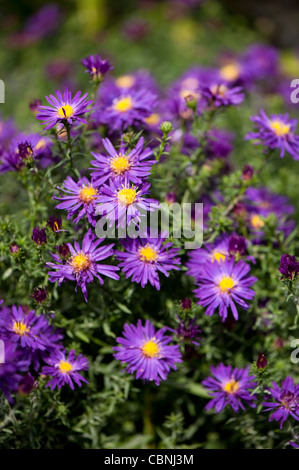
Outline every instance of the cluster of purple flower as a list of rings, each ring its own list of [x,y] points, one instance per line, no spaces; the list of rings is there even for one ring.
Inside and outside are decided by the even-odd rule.
[[[88,359],[80,354],[76,359],[74,349],[67,356],[62,343],[63,336],[61,331],[53,327],[52,323],[53,317],[47,317],[42,314],[38,315],[34,310],[29,311],[27,307],[13,305],[11,308],[1,305],[0,310],[0,338],[3,349],[1,356],[0,379],[0,389],[9,401],[13,401],[12,393],[28,394],[38,385],[35,379],[39,374],[52,376],[46,386],[61,388],[65,383],[74,388],[73,381],[81,387],[81,382],[87,380],[78,372],[88,369]],[[46,363],[48,366],[42,365]]]

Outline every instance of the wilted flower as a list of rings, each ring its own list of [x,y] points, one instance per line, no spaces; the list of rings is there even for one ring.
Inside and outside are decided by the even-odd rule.
[[[299,271],[299,263],[296,259],[296,257],[288,254],[283,254],[281,257],[280,263],[280,267],[278,269],[282,275],[281,279],[285,279],[286,278],[292,280],[298,275]]]
[[[55,216],[50,216],[47,222],[47,225],[54,233],[59,232],[62,226],[62,220],[60,216],[59,217]]]
[[[46,231],[44,228],[34,227],[32,233],[32,240],[38,245],[47,244]]]
[[[48,293],[46,289],[42,287],[36,287],[38,288],[34,289],[33,293],[31,296],[37,303],[41,304],[45,302],[48,297]]]

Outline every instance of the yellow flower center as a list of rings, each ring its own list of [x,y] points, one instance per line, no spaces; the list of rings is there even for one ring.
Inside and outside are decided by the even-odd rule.
[[[45,139],[41,138],[36,145],[35,148],[36,151],[42,149],[44,149],[46,147],[46,143]]]
[[[224,97],[226,94],[228,90],[228,89],[225,85],[221,84],[223,85],[215,85],[211,87],[211,89],[212,93],[221,97]]]
[[[68,373],[72,371],[73,367],[69,362],[61,360],[59,364],[59,368],[62,373]]]
[[[234,81],[239,77],[240,73],[240,69],[239,65],[235,63],[231,63],[224,66],[220,69],[220,74],[223,79],[229,81]]]
[[[133,186],[132,188],[124,188],[121,190],[119,190],[117,194],[118,200],[121,204],[128,206],[135,202],[136,195],[136,191]]]
[[[144,262],[148,262],[152,263],[156,261],[158,257],[158,252],[148,244],[139,249],[139,259],[143,261]]]
[[[159,353],[159,348],[155,341],[149,340],[142,346],[142,351],[145,356],[149,358],[157,357]]]
[[[97,189],[96,189],[91,186],[85,186],[80,190],[79,197],[79,198],[83,203],[88,204],[92,202],[94,198],[98,195],[98,193]]]
[[[78,273],[83,271],[89,268],[90,264],[91,264],[89,256],[82,252],[81,252],[74,255],[73,255],[69,262],[69,263],[72,267],[75,273]]]
[[[74,112],[73,107],[69,105],[65,105],[61,107],[60,107],[58,111],[58,113],[59,117],[64,118],[68,118],[72,116],[73,116]]]
[[[289,133],[290,129],[290,125],[282,123],[283,122],[277,121],[272,121],[270,125],[271,128],[277,136],[283,136]]]
[[[131,88],[135,83],[135,77],[134,77],[130,75],[125,75],[118,77],[115,81],[117,87],[122,88]]]
[[[262,228],[265,224],[265,222],[261,219],[259,215],[255,214],[251,216],[250,221],[251,225],[255,228],[257,229]]]
[[[229,276],[225,276],[220,280],[219,285],[219,289],[220,287],[221,292],[226,293],[231,289],[234,287],[235,283],[233,279]]]
[[[212,261],[215,260],[219,263],[221,261],[225,261],[226,257],[223,253],[219,252],[213,252],[212,255]]]
[[[120,156],[113,158],[110,164],[110,167],[112,171],[118,175],[122,174],[130,168],[130,164],[128,158],[124,156],[120,155]]]
[[[240,386],[239,387],[239,382],[238,382],[233,379],[232,379],[223,386],[223,390],[228,393],[231,394],[233,394],[237,392]]]
[[[21,322],[14,322],[13,327],[14,332],[19,335],[22,336],[26,335],[30,330],[30,328],[23,323]]]
[[[158,124],[160,119],[160,115],[156,113],[152,113],[151,115],[145,118],[145,121],[148,125],[153,126],[157,125]]]
[[[120,98],[120,99],[115,101],[113,105],[114,110],[119,111],[117,112],[123,113],[128,111],[133,108],[133,103],[131,97],[123,97],[125,98]]]

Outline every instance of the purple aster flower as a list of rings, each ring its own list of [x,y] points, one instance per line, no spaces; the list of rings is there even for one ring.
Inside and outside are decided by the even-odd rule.
[[[23,33],[29,36],[31,42],[41,38],[45,37],[53,33],[58,27],[61,21],[61,12],[59,6],[53,3],[48,3],[42,7],[28,19]]]
[[[99,196],[97,199],[98,206],[97,207],[96,213],[104,216],[110,223],[110,228],[117,221],[117,227],[124,227],[132,222],[136,224],[141,221],[140,217],[145,217],[147,211],[151,212],[157,210],[159,206],[159,201],[143,197],[149,193],[150,182],[139,186],[135,186],[123,180],[123,182],[110,179],[109,186],[105,184],[101,186]]]
[[[44,137],[39,134],[25,134],[21,133],[14,137],[10,143],[8,150],[2,155],[2,164],[0,168],[3,173],[7,171],[18,171],[25,166],[26,163],[34,161],[38,165],[44,167],[49,166],[53,161],[51,146],[53,145],[52,141],[48,137]]]
[[[262,229],[265,224],[264,217],[268,217],[270,214],[274,214],[277,219],[277,230],[283,231],[286,237],[289,235],[294,228],[295,222],[287,218],[294,212],[294,207],[289,202],[288,198],[272,192],[267,188],[262,187],[258,188],[253,188],[251,187],[247,189],[245,194],[246,198],[246,207],[248,214],[248,218],[249,228],[253,231],[257,238],[257,240],[263,238],[264,236]]]
[[[199,340],[200,340],[199,335],[201,331],[199,327],[196,323],[197,322],[197,318],[195,317],[193,318],[189,318],[189,319],[185,321],[181,321],[176,329],[177,330],[172,330],[170,331],[174,331],[181,341],[187,342],[191,342],[194,345],[198,346],[200,345]]]
[[[242,260],[235,264],[233,259],[226,259],[218,263],[206,262],[204,269],[197,281],[199,287],[194,292],[197,298],[199,298],[198,304],[207,307],[205,314],[211,316],[218,307],[219,314],[223,322],[227,319],[228,309],[230,308],[235,319],[238,320],[238,312],[235,303],[236,303],[246,310],[249,306],[244,299],[251,299],[255,296],[255,292],[250,287],[257,281],[257,277],[248,276],[251,267]]]
[[[197,112],[201,112],[201,88],[212,84],[215,80],[215,70],[201,68],[193,68],[189,70],[178,80],[173,84],[172,84],[167,93],[168,97],[165,103],[165,107],[169,115],[170,120],[173,121],[173,119],[181,120],[182,119],[187,120],[193,118],[193,110],[187,107],[186,99],[196,101]]]
[[[250,132],[244,139],[251,140],[257,140],[254,144],[262,143],[270,149],[279,149],[281,159],[284,155],[286,150],[295,160],[299,160],[299,136],[295,135],[297,123],[297,119],[290,119],[288,114],[282,115],[271,115],[270,119],[262,109],[259,115],[250,118],[258,129],[257,132]]]
[[[126,151],[123,141],[119,151],[116,150],[109,139],[103,139],[102,142],[108,155],[105,155],[97,153],[92,153],[96,160],[91,161],[93,168],[89,169],[94,170],[91,174],[94,183],[98,186],[100,186],[111,178],[120,180],[123,178],[136,184],[142,183],[142,180],[148,177],[150,173],[152,165],[155,163],[154,157],[150,158],[153,154],[152,150],[147,148],[143,149],[144,143],[144,139],[142,136],[139,140],[135,148],[130,151]]]
[[[282,275],[281,279],[290,279],[292,280],[298,275],[299,271],[299,263],[296,259],[296,257],[288,254],[283,254],[281,257],[280,263],[280,267],[278,269]]]
[[[255,381],[255,377],[249,375],[249,366],[244,369],[233,368],[230,365],[226,366],[222,363],[216,367],[211,366],[211,371],[214,377],[209,377],[202,382],[202,385],[208,389],[212,398],[205,407],[207,411],[213,407],[217,413],[221,412],[227,405],[231,406],[235,412],[238,412],[240,407],[243,411],[245,409],[243,402],[253,408],[256,407],[255,401],[257,397],[254,393],[252,396],[252,390],[254,390],[257,384]]]
[[[97,53],[95,56],[91,55],[82,60],[81,61],[82,65],[86,68],[85,72],[89,74],[93,81],[100,81],[104,78],[103,77],[109,70],[113,69],[112,65],[107,61],[109,60],[101,59],[101,58]]]
[[[47,221],[47,226],[55,233],[59,232],[62,226],[62,220],[60,216],[58,217],[54,215],[55,216],[50,216],[48,220]]]
[[[275,420],[276,421],[280,421],[280,428],[281,430],[284,422],[285,422],[289,415],[299,421],[299,384],[295,385],[293,378],[288,376],[282,383],[281,388],[274,382],[272,383],[273,389],[267,388],[275,402],[267,401],[262,404],[267,408],[263,411],[274,411],[274,413],[270,416],[269,421]]]
[[[79,372],[89,369],[89,362],[87,358],[81,354],[76,357],[75,350],[71,350],[67,356],[66,351],[56,351],[43,360],[49,365],[43,367],[41,374],[53,376],[46,386],[51,388],[52,391],[56,386],[60,389],[63,385],[68,384],[73,391],[75,388],[74,383],[81,387],[81,382],[89,383]]]
[[[25,312],[21,306],[18,307],[13,305],[11,309],[11,313],[6,323],[5,328],[9,338],[12,342],[16,342],[20,347],[31,351],[38,350],[45,350],[49,344],[47,336],[43,335],[43,330],[49,326],[49,320],[43,315],[38,315],[33,311]]]
[[[0,145],[2,145],[6,147],[14,136],[16,135],[17,131],[15,124],[12,118],[5,120],[3,119],[1,115],[0,116]]]
[[[59,255],[62,260],[66,260],[70,255],[70,250],[67,244],[65,242],[64,244],[56,246],[56,249]]]
[[[18,392],[20,395],[27,396],[31,393],[33,389],[37,388],[38,384],[38,383],[29,371],[28,373],[27,373],[23,376],[18,388]]]
[[[158,290],[160,290],[159,272],[168,277],[171,270],[179,270],[180,259],[176,257],[178,253],[179,249],[175,248],[170,248],[174,245],[170,242],[164,244],[165,239],[161,236],[154,238],[147,237],[145,238],[128,238],[120,243],[125,247],[126,252],[116,251],[116,258],[122,261],[119,265],[125,274],[127,279],[132,277],[132,282],[140,283],[143,288],[148,282]]]
[[[115,91],[107,96],[102,98],[102,102],[97,110],[92,117],[95,122],[99,124],[103,124],[109,126],[109,132],[126,130],[129,126],[138,127],[145,122],[145,118],[149,116],[153,113],[156,97],[154,94],[146,89],[137,90],[133,89],[126,90],[122,89],[116,89]]]
[[[44,303],[47,299],[49,294],[48,293],[46,289],[42,287],[37,287],[37,288],[33,290],[33,294],[30,296],[39,304],[40,304]]]
[[[202,88],[201,93],[202,97],[208,106],[213,109],[220,107],[234,105],[238,105],[243,102],[244,98],[244,94],[242,88],[238,86],[230,87],[222,83],[218,84],[214,84],[208,87]]]
[[[34,227],[32,233],[32,240],[38,245],[46,244],[47,243],[46,232],[44,228]]]
[[[159,94],[159,88],[154,78],[150,74],[147,70],[138,70],[138,71],[128,74],[120,76],[114,79],[110,79],[105,82],[103,86],[99,91],[100,99],[106,95],[121,91],[123,92],[131,90],[148,90],[156,95]]]
[[[26,372],[30,365],[29,359],[19,350],[17,350],[15,343],[5,341],[5,362],[0,365],[0,389],[11,404],[13,401],[11,394],[17,391],[18,386],[22,379],[22,372]]]
[[[229,237],[228,242],[228,252],[234,256],[239,255],[237,256],[241,256],[245,254],[247,250],[247,245],[246,240],[244,237],[234,234],[233,234]]]
[[[254,44],[247,49],[244,54],[244,64],[246,64],[247,74],[250,75],[252,80],[258,81],[270,79],[273,82],[279,71],[279,55],[278,50],[273,47],[262,44]]]
[[[129,373],[136,373],[136,378],[146,381],[154,381],[156,385],[160,384],[161,380],[166,380],[171,368],[177,370],[176,363],[182,362],[182,358],[178,345],[171,345],[167,344],[172,340],[171,336],[164,336],[166,327],[156,331],[152,323],[148,320],[145,321],[145,326],[142,326],[142,320],[138,319],[137,326],[125,324],[124,326],[123,337],[118,337],[117,341],[121,345],[113,348],[117,352],[113,355],[116,359],[128,364],[125,370]]]
[[[49,278],[50,282],[58,282],[59,287],[64,280],[76,281],[77,285],[75,291],[79,287],[81,288],[87,303],[87,284],[93,281],[95,276],[102,285],[104,282],[101,276],[102,275],[118,280],[119,278],[115,271],[120,268],[110,265],[101,264],[98,262],[113,255],[112,244],[100,247],[99,246],[105,239],[97,239],[90,228],[83,238],[82,249],[78,243],[74,238],[74,247],[68,242],[68,247],[71,253],[71,257],[66,262],[62,261],[58,255],[51,253],[52,258],[55,260],[55,263],[49,262],[45,264],[55,271],[49,271]]]
[[[36,115],[36,118],[44,122],[47,126],[43,129],[50,129],[58,123],[72,125],[78,121],[87,124],[87,121],[83,118],[84,114],[92,110],[89,106],[92,102],[92,100],[87,100],[88,92],[81,97],[81,91],[78,91],[76,95],[72,98],[71,93],[66,86],[63,96],[60,91],[56,91],[56,97],[52,95],[46,97],[46,99],[51,106],[40,106],[39,109],[40,113]]]
[[[204,266],[207,261],[215,262],[225,261],[225,259],[229,257],[228,237],[226,236],[217,240],[212,244],[206,244],[204,248],[200,248],[190,251],[190,256],[189,261],[185,264],[188,268],[187,274],[197,279],[204,273]]]
[[[63,184],[63,188],[57,187],[62,193],[59,197],[54,195],[53,198],[62,201],[61,203],[56,206],[56,209],[64,209],[68,211],[67,220],[76,215],[73,222],[77,224],[86,215],[91,226],[95,226],[97,221],[95,214],[96,204],[96,200],[98,196],[98,190],[96,186],[90,183],[88,179],[85,177],[80,178],[77,183],[70,177],[67,177]]]

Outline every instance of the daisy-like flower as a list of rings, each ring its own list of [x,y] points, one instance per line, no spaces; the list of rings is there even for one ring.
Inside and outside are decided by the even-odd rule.
[[[117,227],[124,227],[132,222],[136,224],[141,221],[140,217],[144,217],[147,211],[151,212],[157,210],[159,206],[159,202],[156,200],[143,197],[149,193],[150,182],[139,186],[132,185],[127,181],[110,180],[109,185],[105,184],[101,186],[99,196],[97,199],[98,207],[97,205],[96,213],[104,216],[110,223],[110,228],[117,221]]]
[[[98,186],[100,186],[111,178],[119,180],[123,178],[136,184],[140,184],[143,180],[149,176],[152,165],[156,162],[154,157],[150,158],[153,154],[152,150],[147,148],[143,149],[144,143],[144,138],[140,138],[135,148],[128,152],[122,142],[119,152],[116,150],[109,139],[103,139],[102,142],[108,155],[105,155],[97,153],[92,153],[96,160],[91,161],[92,166],[91,170],[95,170],[91,174],[94,183]]]
[[[175,248],[170,248],[174,245],[170,242],[164,244],[165,239],[160,236],[154,238],[147,237],[145,238],[128,238],[121,242],[126,251],[117,251],[116,254],[117,259],[121,260],[120,266],[125,274],[127,279],[131,277],[132,282],[140,283],[143,288],[148,282],[158,290],[160,289],[159,272],[168,277],[171,270],[180,270],[180,259],[176,257],[178,253],[179,249]]]
[[[3,393],[10,403],[13,403],[13,399],[11,394],[17,391],[19,385],[22,379],[22,372],[27,372],[30,365],[30,362],[28,358],[23,355],[22,351],[18,350],[15,343],[7,341],[5,341],[5,362],[0,364],[0,389]]]
[[[52,258],[55,260],[55,263],[51,262],[45,264],[55,271],[49,271],[49,278],[50,282],[58,282],[59,287],[64,280],[76,281],[77,285],[75,291],[79,287],[81,288],[87,303],[87,285],[94,280],[95,276],[103,285],[102,275],[118,280],[119,276],[115,273],[119,268],[111,265],[99,264],[100,261],[113,255],[113,248],[114,244],[98,247],[105,239],[97,239],[90,228],[83,238],[82,249],[78,243],[74,238],[74,247],[68,242],[68,246],[71,255],[66,262],[58,255],[51,253]]]
[[[127,90],[120,89],[111,94],[107,98],[103,98],[103,103],[93,117],[97,121],[108,126],[110,131],[119,131],[127,129],[130,126],[138,127],[145,122],[145,118],[151,115],[154,109],[156,97],[153,93],[145,89],[137,90],[133,89]]]
[[[95,56],[91,55],[82,60],[81,61],[82,65],[86,68],[85,72],[89,74],[92,79],[93,80],[98,82],[102,80],[104,75],[110,70],[113,69],[112,65],[107,61],[109,60],[101,59],[101,58],[97,53]]]
[[[63,188],[57,187],[61,192],[60,197],[54,195],[53,198],[62,201],[61,203],[56,206],[56,209],[64,209],[68,212],[67,219],[69,219],[76,215],[73,221],[77,224],[86,215],[91,226],[95,226],[97,221],[95,216],[96,202],[98,195],[98,190],[96,186],[90,183],[88,179],[85,177],[80,178],[77,183],[70,177],[67,177],[63,184]]]
[[[58,123],[72,125],[78,121],[87,124],[87,121],[82,117],[88,112],[94,109],[88,106],[93,102],[87,99],[88,93],[81,96],[81,91],[78,91],[72,99],[71,93],[66,86],[63,96],[60,91],[56,91],[56,97],[53,95],[45,96],[50,106],[39,106],[39,112],[36,116],[37,119],[42,121],[47,126],[43,129],[49,129],[53,127]]]
[[[289,416],[292,416],[295,420],[299,421],[299,384],[295,385],[293,378],[288,376],[282,383],[281,388],[273,381],[273,389],[267,388],[275,402],[266,401],[262,404],[267,408],[263,411],[274,411],[274,413],[270,416],[269,421],[275,420],[276,421],[280,421],[280,429],[282,429],[283,424]]]
[[[250,270],[250,266],[242,260],[238,261],[235,265],[234,259],[227,259],[218,263],[207,262],[203,271],[197,281],[199,287],[194,290],[195,296],[199,299],[198,304],[207,307],[205,314],[211,316],[218,307],[223,323],[226,319],[230,308],[235,319],[238,320],[238,312],[236,307],[236,303],[246,310],[249,306],[244,299],[251,299],[255,296],[255,292],[250,288],[258,279],[253,276],[247,276]]]
[[[240,104],[244,99],[244,95],[242,87],[230,87],[222,83],[218,84],[215,84],[208,87],[204,87],[201,91],[202,98],[206,101],[207,105],[213,108],[217,108],[220,107],[233,105],[235,106]]]
[[[243,411],[245,409],[243,402],[253,408],[257,407],[255,403],[257,397],[255,394],[251,394],[257,384],[255,381],[255,377],[249,375],[249,367],[242,369],[235,368],[233,369],[231,365],[226,366],[222,363],[216,367],[211,366],[211,370],[213,377],[209,377],[202,382],[202,385],[207,388],[213,398],[208,403],[205,408],[207,410],[214,408],[217,413],[221,412],[227,405],[231,406],[235,412],[238,412],[240,407]]]
[[[12,342],[16,342],[22,348],[30,350],[45,350],[49,343],[47,336],[43,334],[43,331],[49,327],[49,320],[43,315],[36,315],[34,310],[25,313],[22,307],[13,305],[11,309],[11,313],[5,326],[9,338]]]
[[[124,324],[123,337],[118,337],[117,342],[121,345],[113,348],[117,352],[113,355],[116,359],[128,364],[125,370],[129,373],[136,373],[136,378],[146,381],[154,381],[156,385],[160,384],[161,380],[166,380],[167,376],[171,369],[177,370],[176,363],[182,363],[182,357],[178,345],[169,345],[168,343],[172,340],[171,336],[164,336],[166,327],[156,331],[152,323],[148,320],[145,321],[145,326],[142,325],[142,320],[139,319],[136,326],[132,324]]]
[[[229,257],[229,240],[226,235],[224,238],[216,240],[213,244],[206,244],[205,247],[196,249],[191,251],[189,261],[185,264],[188,268],[187,274],[197,279],[199,278],[204,271],[204,266],[207,261],[213,262],[217,262],[224,261]]]
[[[89,369],[89,362],[87,358],[81,354],[76,357],[75,350],[71,350],[67,356],[66,351],[56,351],[43,360],[49,365],[43,367],[41,374],[53,376],[46,386],[46,387],[50,387],[52,391],[57,386],[59,390],[65,384],[69,385],[72,390],[75,390],[74,381],[81,388],[81,382],[89,383],[79,372]]]
[[[270,149],[280,149],[280,158],[284,157],[285,152],[288,152],[294,160],[299,160],[299,136],[295,134],[297,123],[297,119],[290,119],[288,114],[280,115],[271,115],[270,119],[262,109],[259,115],[250,118],[258,129],[257,132],[251,132],[244,138],[247,140],[256,140],[255,144],[259,144],[261,143]]]

